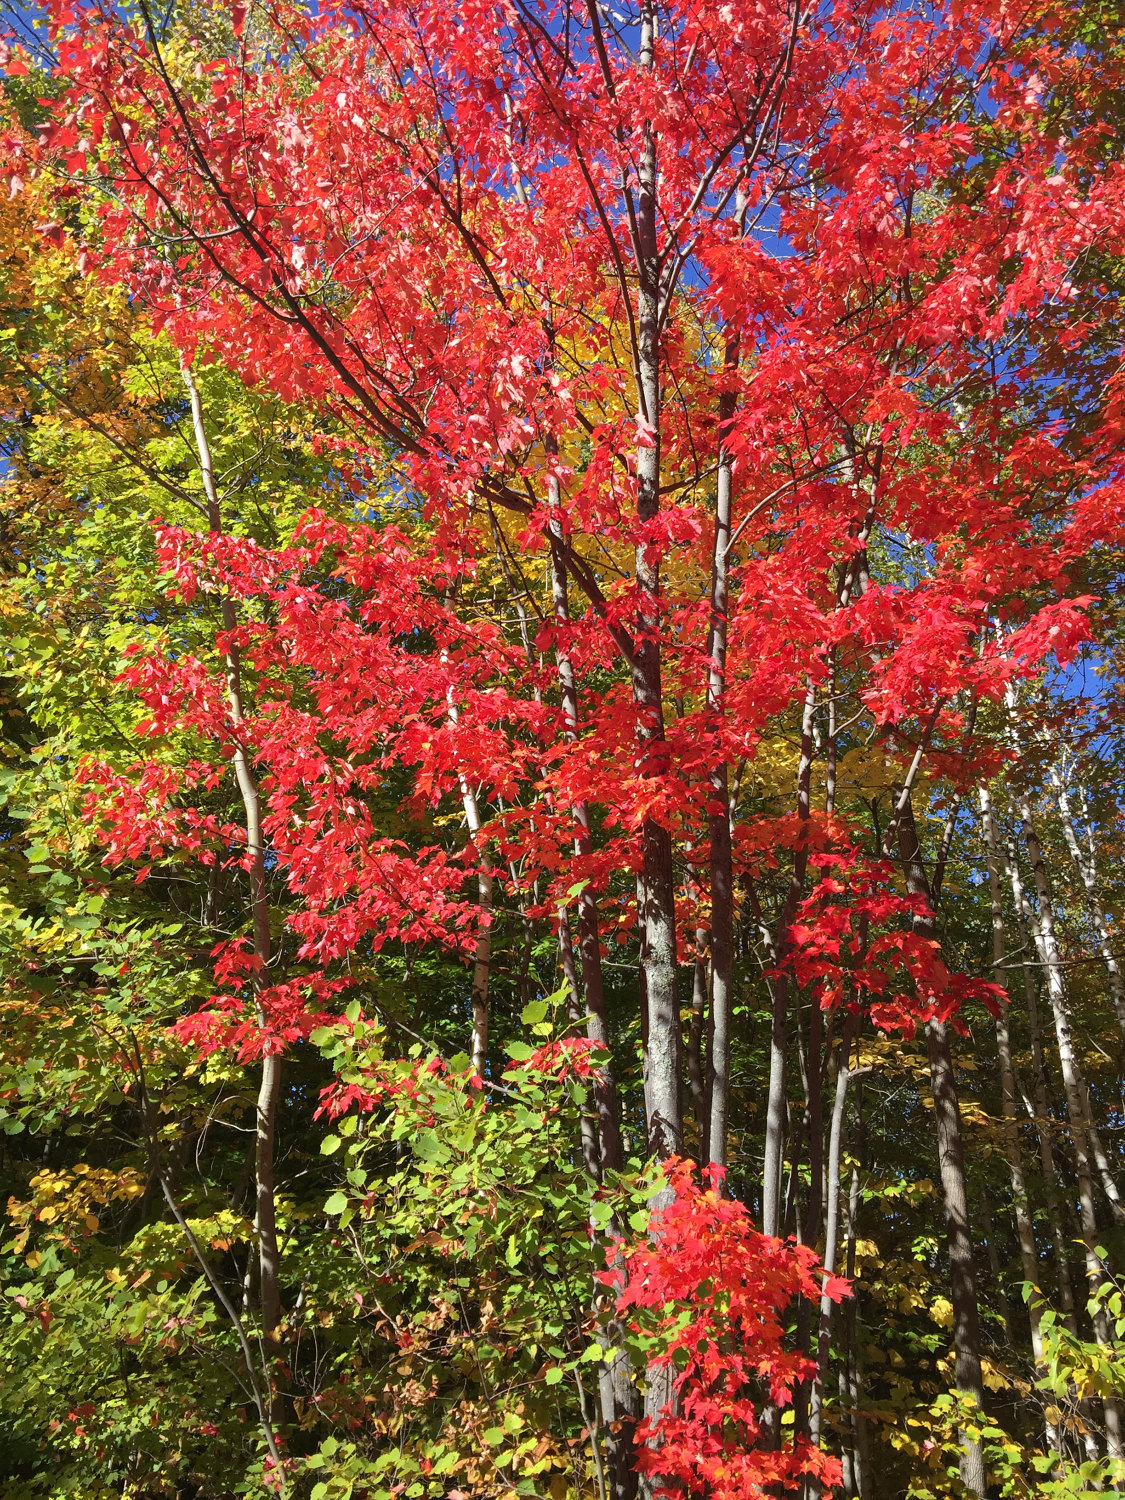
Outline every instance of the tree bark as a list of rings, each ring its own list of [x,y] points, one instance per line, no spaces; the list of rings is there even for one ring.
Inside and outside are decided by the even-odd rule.
[[[491,961],[491,916],[494,880],[491,859],[486,849],[479,847],[477,876],[478,902],[482,915],[474,954],[471,997],[470,1055],[473,1068],[478,1077],[483,1077],[487,1063],[489,1039],[489,996]],[[475,845],[483,826],[476,793],[464,774],[459,772],[459,785],[467,828]],[[447,695],[447,711],[452,724],[459,723],[459,713],[451,685]]]
[[[683,1147],[680,1097],[681,1041],[677,987],[675,916],[671,833],[659,820],[648,815],[641,826],[645,985],[648,1021],[644,1057],[644,1088],[649,1151],[663,1160]],[[640,528],[654,520],[660,510],[661,438],[661,403],[659,339],[661,271],[657,239],[657,145],[652,123],[642,122],[636,210],[638,270],[637,316],[638,424],[642,437],[636,451],[636,514]],[[668,754],[662,700],[661,635],[661,584],[658,552],[641,536],[636,545],[634,571],[637,595],[637,624],[632,682],[636,719],[638,776],[659,782],[668,772]],[[656,10],[651,0],[642,0],[638,59],[641,70],[650,71],[654,64]]]
[[[1059,1180],[1054,1152],[1053,1136],[1054,1124],[1048,1104],[1048,1091],[1037,997],[1037,981],[1029,952],[1038,942],[1032,931],[1032,914],[1023,886],[1014,836],[1009,835],[1006,841],[1007,864],[1013,899],[1021,929],[1024,958],[1022,966],[1032,1059],[1033,1083],[1033,1101],[1025,1100],[1025,1109],[1034,1122],[1039,1144],[1040,1163],[1046,1188],[1048,1213],[1056,1264],[1057,1292],[1060,1310],[1070,1331],[1077,1334],[1077,1318],[1069,1267],[1068,1234],[1065,1230],[1057,1186]]]
[[[595,894],[587,884],[578,895],[577,912],[578,942],[587,1036],[608,1057],[611,1051],[608,1016],[606,1011],[597,901]],[[598,1117],[599,1155],[603,1170],[620,1171],[623,1165],[619,1102],[612,1062],[607,1060],[594,1073],[594,1091]],[[570,623],[569,595],[558,479],[553,475],[547,480],[550,515],[552,601],[555,620],[562,632]],[[577,683],[570,656],[563,644],[556,644],[556,666],[565,725],[564,732],[568,744],[578,740],[579,710]],[[574,846],[579,857],[587,858],[593,853],[588,803],[579,800],[571,809],[577,828]],[[548,453],[554,453],[554,442],[547,443]]]
[[[637,419],[640,438],[635,452],[637,536],[634,567],[637,605],[632,685],[635,712],[638,777],[660,783],[669,770],[669,754],[663,713],[661,648],[662,610],[659,552],[643,534],[660,510],[661,442],[660,324],[661,266],[657,235],[657,138],[651,119],[641,122],[635,210],[637,278]],[[682,1150],[681,1085],[681,1033],[677,987],[675,908],[671,832],[650,814],[641,826],[642,862],[638,880],[644,1001],[643,1078],[648,1152],[662,1161]],[[673,1400],[673,1369],[650,1365],[645,1376],[644,1415],[655,1423]],[[656,13],[654,0],[641,0],[637,59],[641,72],[651,72],[655,66]],[[639,1488],[646,1497],[654,1497],[663,1482],[658,1474],[642,1475]],[[667,1206],[672,1191],[664,1187],[651,1200],[654,1210]]]
[[[857,1017],[849,1015],[841,1041],[829,1138],[824,1263],[825,1280],[836,1272],[839,1230],[840,1162],[848,1086],[867,1069],[851,1068],[850,1057],[853,1042],[858,1029]],[[816,1362],[810,1402],[809,1437],[814,1448],[821,1445],[824,1390],[826,1386],[831,1345],[831,1324],[834,1302],[824,1293],[820,1298]],[[814,1486],[811,1493],[819,1495],[819,1486]]]
[[[695,931],[696,953],[693,970],[691,1013],[686,1050],[686,1064],[688,1081],[699,1141],[698,1154],[700,1165],[705,1165],[709,1155],[710,1090],[704,1048],[704,1041],[709,1022],[710,970],[709,955],[711,934],[709,927],[699,924]]]
[[[846,1493],[858,1500],[871,1500],[874,1495],[870,1434],[867,1417],[860,1408],[863,1384],[858,1342],[858,1290],[855,1279],[860,1192],[859,1170],[863,1163],[865,1137],[862,1104],[862,1083],[855,1089],[854,1126],[857,1164],[853,1166],[849,1187],[846,1233],[845,1275],[853,1285],[853,1295],[847,1300],[845,1315],[845,1353],[840,1375],[841,1396],[845,1398],[851,1426],[850,1477],[845,1469]]]
[[[1046,969],[1048,992],[1053,1013],[1077,1175],[1079,1210],[1089,1292],[1093,1296],[1105,1277],[1105,1268],[1097,1251],[1099,1239],[1090,1158],[1090,1118],[1087,1095],[1072,1037],[1071,1022],[1062,964],[1055,931],[1053,902],[1046,867],[1027,798],[1022,798],[1020,808],[1026,846],[1033,873],[1038,901],[1038,930],[1040,951]],[[1104,1403],[1107,1449],[1111,1457],[1125,1457],[1125,1427],[1118,1401],[1108,1396]],[[1092,1315],[1095,1338],[1100,1347],[1110,1350],[1112,1343],[1104,1311],[1098,1310]],[[1115,1184],[1108,1183],[1116,1194]]]
[[[731,1024],[734,951],[734,903],[728,766],[718,742],[710,776],[712,806],[709,813],[711,910],[711,987],[706,1160],[725,1166],[730,1103]],[[735,408],[734,392],[724,392],[719,403],[719,452],[710,603],[711,613],[707,707],[719,742],[725,706],[727,627],[729,602],[729,553],[732,515],[733,461],[726,439]],[[738,341],[728,342],[725,363],[728,370],[737,364]]]
[[[978,792],[990,891],[994,981],[1006,994],[996,1021],[997,1050],[1001,1085],[1005,1155],[1007,1159],[1023,1280],[1036,1290],[1027,1302],[1033,1356],[1037,1365],[1042,1361],[1042,1340],[1040,1331],[1039,1272],[1033,1222],[1029,1204],[1021,1150],[1018,1119],[1018,1092],[1009,1034],[1010,1002],[1007,997],[1005,925],[999,868],[1000,856],[989,789],[982,785]]]
[[[1058,769],[1053,767],[1050,774],[1056,793],[1064,835],[1072,861],[1083,883],[1090,918],[1097,936],[1099,951],[1105,967],[1112,999],[1123,1041],[1125,1041],[1125,981],[1113,950],[1112,936],[1105,918],[1103,906],[1098,897],[1096,868],[1091,850],[1083,851],[1075,832],[1067,788]]]
[[[946,1023],[933,1016],[925,1026],[946,1225],[953,1321],[956,1389],[970,1398],[983,1410],[983,1389],[979,1313],[958,1096]],[[938,939],[930,888],[921,855],[910,796],[901,805],[898,833],[900,857],[908,893],[924,898],[929,911],[915,915],[913,926],[917,934],[937,944]],[[983,1498],[988,1492],[981,1443],[962,1432],[961,1480],[970,1492]]]
[[[258,1242],[260,1311],[265,1338],[275,1342],[282,1319],[280,1288],[280,1257],[277,1233],[275,1173],[277,1113],[281,1082],[281,1057],[267,1050],[264,1054],[256,1105],[256,1230]],[[248,755],[238,731],[244,720],[239,650],[229,639],[226,652],[228,703],[234,734],[233,766],[244,810],[253,940],[257,962],[252,981],[259,1027],[267,1022],[259,997],[265,985],[271,954],[268,902],[258,789]],[[222,532],[221,508],[215,481],[213,461],[200,394],[187,361],[181,363],[182,376],[189,397],[195,441],[208,508],[209,528],[214,535]],[[229,637],[238,624],[233,601],[225,593],[222,600],[223,626]]]
[[[638,1481],[632,1462],[634,1447],[633,1430],[640,1413],[639,1393],[633,1381],[631,1360],[619,1343],[622,1329],[612,1320],[598,1336],[609,1357],[598,1365],[598,1403],[601,1412],[608,1500],[634,1500]],[[611,1047],[605,1002],[597,900],[588,886],[579,893],[577,917],[583,1012],[578,1014],[579,983],[565,907],[558,913],[560,944],[565,933],[564,968],[573,1000],[572,1018],[577,1024],[584,1018],[587,1037],[608,1056]],[[596,1135],[591,1128],[592,1122],[584,1117],[582,1143],[587,1169],[593,1178],[624,1168],[618,1094],[611,1060],[595,1069],[593,1085],[597,1119]],[[569,594],[558,480],[552,474],[547,481],[550,516],[552,601],[555,619],[561,631],[570,623]],[[567,742],[578,738],[578,689],[572,661],[561,639],[556,643],[556,663]],[[577,827],[574,845],[577,855],[587,858],[593,852],[588,805],[582,800],[570,808]],[[553,455],[556,446],[548,440],[547,451]]]
[[[788,978],[782,971],[770,983],[772,998],[769,1077],[763,1169],[762,1212],[762,1233],[777,1236],[781,1231],[781,1184],[787,1117],[786,1082],[788,1039]],[[804,890],[808,863],[808,827],[813,749],[813,717],[815,709],[815,686],[809,683],[802,713],[801,748],[797,782],[797,807],[799,833],[787,895],[773,942],[776,969],[784,964],[789,942],[788,933]]]

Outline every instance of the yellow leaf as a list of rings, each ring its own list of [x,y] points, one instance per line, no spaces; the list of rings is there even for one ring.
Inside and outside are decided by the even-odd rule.
[[[932,1300],[929,1309],[930,1318],[941,1327],[951,1328],[953,1324],[953,1310],[951,1301],[944,1297],[939,1297]]]

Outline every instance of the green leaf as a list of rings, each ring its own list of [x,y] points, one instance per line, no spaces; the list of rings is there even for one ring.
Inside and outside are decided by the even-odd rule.
[[[545,1000],[536,1000],[525,1006],[521,1013],[521,1022],[525,1025],[531,1026],[543,1021],[548,1011],[548,1006]]]
[[[324,1212],[332,1216],[340,1215],[347,1209],[349,1201],[346,1195],[340,1192],[335,1192],[329,1197],[324,1206]]]
[[[529,1060],[534,1054],[534,1049],[522,1042],[514,1042],[508,1045],[509,1056],[515,1061],[519,1062]]]
[[[336,1135],[328,1135],[321,1141],[320,1148],[321,1154],[326,1155],[330,1155],[336,1152],[340,1147],[342,1143],[340,1137]]]

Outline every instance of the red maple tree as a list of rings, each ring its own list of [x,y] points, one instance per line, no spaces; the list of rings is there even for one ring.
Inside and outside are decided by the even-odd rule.
[[[161,533],[172,587],[217,592],[228,602],[214,664],[158,653],[129,667],[155,733],[190,727],[214,752],[176,779],[162,766],[125,777],[90,767],[112,858],[146,859],[174,844],[212,859],[240,839],[252,872],[268,845],[297,899],[303,979],[267,986],[268,942],[246,955],[258,1020],[223,1033],[230,1045],[281,1048],[316,1022],[347,954],[394,940],[446,944],[474,960],[473,1056],[487,1066],[488,926],[494,890],[539,885],[530,916],[575,912],[589,1039],[609,1041],[600,965],[607,926],[635,933],[644,1017],[644,1098],[649,1151],[667,1159],[683,1151],[682,1070],[687,1049],[702,1162],[722,1164],[727,1149],[735,891],[764,935],[774,1013],[761,1227],[778,1234],[787,1033],[797,984],[814,989],[808,1064],[820,1085],[827,1011],[928,1030],[953,1266],[959,1387],[980,1397],[979,1344],[946,1022],[990,987],[948,973],[931,916],[938,894],[917,871],[911,799],[923,761],[963,788],[974,774],[976,708],[1076,649],[1088,606],[1066,568],[1117,525],[1122,501],[1104,289],[1086,266],[1123,236],[1121,177],[1096,120],[1083,125],[1081,52],[1065,8],[952,5],[640,3],[630,16],[505,0],[460,5],[365,3],[273,7],[257,31],[237,9],[224,55],[171,56],[147,8],[134,21],[101,2],[52,6],[64,91],[43,140],[101,200],[87,233],[90,270],[139,298],[189,361],[221,354],[244,378],[334,415],[342,474],[370,515],[349,525],[312,511],[288,547],[271,552],[223,531],[217,503],[209,534]],[[891,823],[872,832],[842,809],[836,787],[849,726],[861,719],[895,771]],[[380,833],[369,795],[406,772],[405,817],[461,801],[470,833],[460,852]],[[744,819],[737,795],[783,718],[799,724],[792,811]],[[176,804],[174,795],[232,765],[255,812],[238,833]],[[708,1023],[683,1036],[676,970],[704,950],[710,966]],[[619,1109],[611,1071],[598,1072],[598,1170],[622,1165]],[[505,629],[473,604],[485,573],[499,568],[520,625]],[[1071,366],[1088,352],[1091,398],[1058,391],[1055,354],[1064,347]],[[710,1196],[689,1202],[724,1234],[739,1212]],[[775,911],[759,895],[779,868],[788,872]],[[981,1490],[980,1454],[967,1453],[966,1483]],[[815,745],[827,746],[823,786],[812,783]],[[1057,100],[1078,123],[1059,134]]]

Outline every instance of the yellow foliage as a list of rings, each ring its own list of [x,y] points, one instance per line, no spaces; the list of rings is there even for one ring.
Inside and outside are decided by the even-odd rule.
[[[78,1162],[73,1169],[57,1171],[43,1168],[30,1179],[31,1199],[24,1201],[9,1197],[6,1212],[20,1232],[14,1246],[20,1253],[25,1248],[33,1222],[58,1227],[52,1238],[69,1239],[73,1236],[85,1237],[97,1233],[101,1223],[95,1208],[103,1208],[113,1202],[128,1202],[144,1194],[144,1177],[132,1167],[115,1171]]]
[[[929,1315],[932,1321],[944,1328],[953,1328],[953,1308],[950,1299],[943,1297],[936,1297],[929,1302]]]

